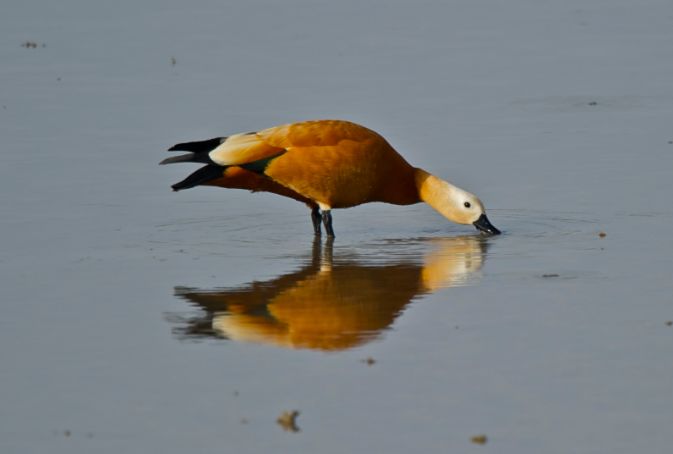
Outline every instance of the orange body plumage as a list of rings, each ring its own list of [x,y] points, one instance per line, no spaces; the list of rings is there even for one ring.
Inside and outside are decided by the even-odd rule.
[[[333,236],[330,209],[335,208],[346,208],[369,202],[381,202],[404,205],[425,201],[450,219],[460,223],[473,223],[480,228],[476,221],[483,212],[481,202],[473,195],[410,165],[383,137],[371,130],[351,122],[336,120],[317,120],[278,126],[256,132],[175,145],[169,151],[182,150],[189,154],[166,159],[161,163],[186,162],[200,162],[206,165],[181,182],[173,185],[174,191],[201,185],[217,186],[275,193],[306,203],[312,210],[312,217],[316,234],[320,234],[320,220],[324,222],[328,235]],[[464,211],[475,206],[470,212],[462,213],[460,208],[452,204],[463,204]]]

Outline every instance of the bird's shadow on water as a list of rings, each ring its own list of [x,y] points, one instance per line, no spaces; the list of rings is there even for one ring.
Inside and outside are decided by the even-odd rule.
[[[476,281],[487,256],[488,238],[478,235],[452,237],[391,240],[363,247],[364,253],[355,254],[346,250],[335,249],[330,239],[323,243],[316,238],[309,252],[300,258],[303,263],[298,269],[266,281],[256,281],[233,287],[203,289],[175,286],[176,297],[199,309],[196,315],[184,316],[170,314],[166,317],[173,325],[173,335],[180,340],[227,339],[233,341],[269,344],[285,348],[297,348],[327,351],[343,350],[362,345],[380,336],[413,300],[442,288],[468,285]]]

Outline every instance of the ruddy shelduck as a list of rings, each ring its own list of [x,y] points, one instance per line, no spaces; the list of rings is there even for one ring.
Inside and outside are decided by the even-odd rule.
[[[316,120],[278,126],[260,131],[238,134],[201,141],[181,143],[171,147],[168,151],[188,151],[189,153],[166,159],[160,163],[192,162],[207,164],[171,187],[176,191],[202,185],[270,192],[295,199],[306,204],[310,209],[315,234],[320,235],[322,221],[328,236],[334,236],[331,212],[332,208],[346,208],[369,202],[382,202],[399,205],[408,205],[424,201],[452,222],[471,225],[490,235],[501,232],[490,223],[480,198],[421,169],[412,166],[378,133],[354,123],[338,120]]]

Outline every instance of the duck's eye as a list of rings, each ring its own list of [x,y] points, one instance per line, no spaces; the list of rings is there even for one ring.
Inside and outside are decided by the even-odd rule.
[[[467,208],[470,208],[471,206],[470,202],[466,202],[468,201],[464,202],[464,206]]]

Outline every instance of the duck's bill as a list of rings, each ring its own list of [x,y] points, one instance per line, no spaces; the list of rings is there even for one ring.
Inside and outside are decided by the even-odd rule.
[[[496,227],[492,225],[485,214],[482,214],[473,224],[477,229],[483,232],[487,233],[491,235],[496,235],[501,233]]]

